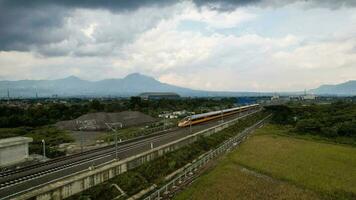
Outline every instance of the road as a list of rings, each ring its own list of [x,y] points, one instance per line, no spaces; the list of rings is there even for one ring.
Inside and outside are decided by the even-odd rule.
[[[26,168],[6,174],[0,174],[0,199],[9,199],[14,196],[19,194],[24,193],[34,187],[39,186],[57,179],[61,179],[63,177],[88,168],[97,165],[110,161],[115,158],[115,147],[111,146],[87,152],[85,154],[75,155],[64,157]],[[119,159],[123,159],[150,150],[152,143],[154,147],[160,146],[184,137],[191,134],[217,125],[222,122],[218,119],[203,124],[199,124],[191,127],[191,133],[189,127],[185,128],[173,128],[159,135],[155,135],[138,141],[134,141],[127,143],[118,144],[118,155]],[[247,114],[241,113],[224,118],[225,122]]]

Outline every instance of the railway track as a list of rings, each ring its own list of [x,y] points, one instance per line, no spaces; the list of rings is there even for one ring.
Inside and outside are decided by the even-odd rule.
[[[1,174],[3,175],[0,179],[0,189],[2,189],[25,181],[33,178],[43,176],[47,174],[55,172],[75,166],[81,164],[96,160],[103,157],[114,156],[116,154],[115,145],[111,145],[104,148],[97,149],[85,152],[63,157],[56,159],[51,160],[46,162],[28,166],[11,171]],[[149,140],[141,140],[129,143],[121,144],[118,148],[118,153],[126,151],[130,149],[139,147],[147,145],[147,142],[155,142],[159,140],[160,134],[154,134],[156,135],[146,138]],[[161,134],[166,134],[175,130],[176,128],[168,130]],[[41,166],[46,168],[40,170]],[[68,160],[73,161],[68,164]],[[25,173],[31,171],[29,170],[35,170],[29,173]],[[36,171],[35,169],[40,169]]]
[[[32,178],[37,177],[43,176],[50,173],[58,171],[75,166],[79,164],[90,162],[105,157],[114,156],[116,153],[115,148],[111,149],[110,150],[110,151],[93,156],[70,163],[62,165],[52,168],[42,171],[24,176],[20,177],[21,178],[11,180],[0,184],[0,189],[13,185],[17,183],[23,182]],[[147,143],[145,143],[141,142],[133,145],[123,147],[123,148],[118,149],[118,153],[120,153],[128,150],[134,148],[147,145]],[[150,140],[150,142],[154,142],[159,139],[155,138],[157,139]]]
[[[8,170],[0,173],[0,183],[2,178],[18,173],[25,171],[34,169],[40,167],[60,162],[66,160],[72,159],[78,157],[84,156],[92,153],[102,151],[106,149],[109,149],[113,147],[113,145],[108,145],[110,146],[103,147],[99,149],[95,149],[83,152],[84,153],[72,154],[74,155],[65,156],[53,159],[50,160],[42,163],[38,163],[31,165],[19,168],[12,170]]]
[[[112,161],[115,157],[115,146],[113,145],[108,146],[72,155],[59,158],[9,171],[2,172],[0,178],[0,199],[10,199],[16,194],[26,191],[30,188],[50,182],[54,180],[59,180],[61,177],[69,175],[88,168],[89,167],[94,167]],[[159,146],[178,139],[187,135],[191,134],[189,127],[183,128],[176,127],[162,132],[155,133],[150,135],[121,142],[118,147],[118,152],[119,158],[123,159],[145,151],[153,147],[150,145],[154,144],[154,147]],[[196,125],[192,127],[192,132],[196,132],[216,125],[220,123],[220,120],[209,121],[209,122]],[[227,118],[224,120],[228,121],[237,117],[242,117],[248,114],[250,112],[245,112]]]
[[[3,178],[19,173],[30,170],[49,165],[59,163],[63,161],[73,160],[73,159],[86,157],[86,156],[90,155],[90,156],[97,153],[101,153],[106,151],[110,151],[110,149],[115,149],[115,145],[109,145],[107,146],[98,148],[71,155],[60,157],[46,161],[47,162],[38,163],[31,165],[19,168],[13,170],[9,170],[1,172],[0,173],[0,186],[3,179]],[[179,128],[174,128],[168,129],[164,131],[162,131],[152,134],[141,137],[139,137],[132,139],[126,140],[119,143],[119,145],[123,145],[131,143],[146,138],[155,137],[155,136],[171,132]]]

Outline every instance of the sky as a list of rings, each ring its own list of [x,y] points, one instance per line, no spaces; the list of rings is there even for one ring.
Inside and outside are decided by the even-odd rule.
[[[352,0],[196,0],[143,0],[139,1],[125,0],[79,0],[75,1],[67,0],[58,1],[46,0],[0,0],[0,80],[45,79],[58,79],[73,75],[86,80],[99,80],[111,78],[122,78],[131,73],[139,73],[151,76],[162,82],[195,89],[222,91],[249,91],[264,92],[297,91],[315,88],[322,84],[335,84],[356,79],[356,1]]]

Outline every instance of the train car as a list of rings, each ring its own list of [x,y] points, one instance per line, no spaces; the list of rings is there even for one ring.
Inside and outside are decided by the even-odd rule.
[[[193,115],[186,117],[179,122],[178,125],[180,127],[184,127],[201,123],[215,119],[224,117],[249,110],[255,109],[259,107],[259,104],[254,104],[250,105],[232,108],[218,111],[214,111],[206,113],[199,114]]]

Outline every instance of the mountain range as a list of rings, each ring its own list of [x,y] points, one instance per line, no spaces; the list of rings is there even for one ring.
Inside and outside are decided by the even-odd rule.
[[[226,92],[210,91],[196,90],[172,85],[160,82],[151,77],[137,73],[133,73],[121,79],[107,79],[99,81],[89,81],[80,79],[74,76],[71,76],[63,79],[51,80],[30,80],[8,81],[0,81],[0,98],[5,98],[9,95],[11,97],[22,97],[26,98],[33,97],[51,97],[55,95],[61,97],[105,97],[109,96],[116,97],[123,97],[134,96],[144,92],[174,92],[179,94],[182,96],[203,97],[212,96],[247,96],[270,95],[274,93],[238,92]],[[350,81],[345,83],[337,85],[323,85],[318,88],[309,91],[309,92],[320,95],[356,95],[356,81]],[[297,92],[293,94],[301,94]]]
[[[51,80],[30,80],[8,81],[0,81],[0,98],[8,97],[8,90],[10,97],[22,97],[26,98],[31,97],[50,97],[55,95],[61,97],[105,97],[109,96],[116,97],[123,97],[134,96],[144,92],[174,92],[179,94],[182,96],[191,96],[195,97],[202,96],[253,96],[258,95],[258,93],[250,92],[220,92],[196,90],[176,86],[160,82],[151,77],[137,73],[132,73],[121,79],[107,79],[99,81],[90,81],[79,79],[78,77],[72,76],[63,79]]]
[[[330,85],[322,85],[319,87],[315,89],[310,90],[309,92],[312,93],[319,95],[330,95],[347,96],[351,96],[356,95],[356,80],[351,80],[353,81],[348,81],[340,84]]]

